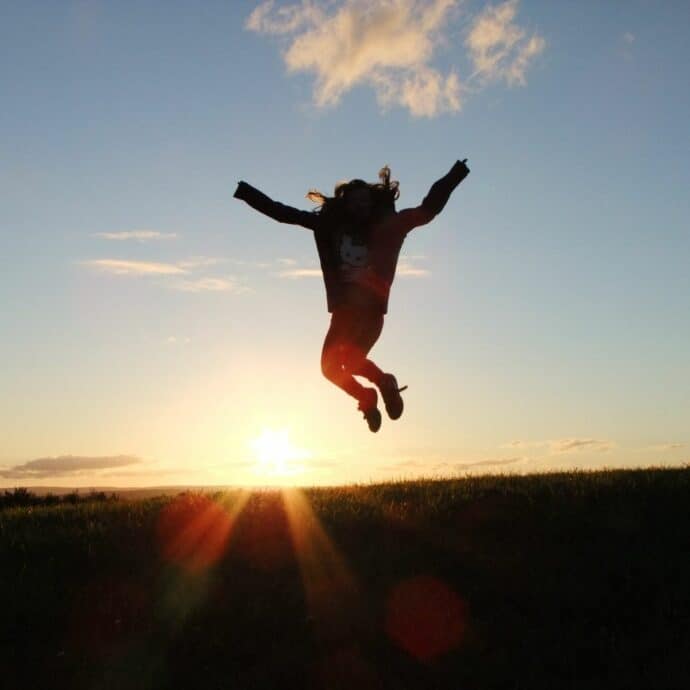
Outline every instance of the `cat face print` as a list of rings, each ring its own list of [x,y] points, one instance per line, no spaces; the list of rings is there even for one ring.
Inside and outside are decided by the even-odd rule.
[[[366,245],[362,244],[356,244],[349,235],[343,235],[340,246],[340,255],[342,262],[351,266],[361,267],[366,265],[368,256],[368,251]]]

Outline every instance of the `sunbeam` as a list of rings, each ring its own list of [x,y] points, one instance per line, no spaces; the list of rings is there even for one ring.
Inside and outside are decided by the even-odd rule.
[[[313,510],[304,492],[299,489],[285,489],[282,493],[295,552],[301,573],[308,613],[318,640],[324,647],[324,654],[318,669],[324,687],[379,687],[379,680],[376,672],[363,657],[357,642],[359,629],[366,620],[366,616],[357,581],[345,558],[328,535]]]
[[[199,574],[204,572],[222,556],[227,544],[236,519],[249,498],[249,492],[244,490],[238,493],[233,502],[227,494],[222,500],[215,500],[205,495],[182,494],[163,509],[159,518],[157,529],[160,549],[164,559],[179,566],[190,574]]]

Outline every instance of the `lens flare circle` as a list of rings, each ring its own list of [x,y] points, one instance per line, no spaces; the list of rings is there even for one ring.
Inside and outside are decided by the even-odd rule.
[[[466,602],[449,586],[435,577],[423,575],[407,579],[396,585],[388,597],[386,623],[386,630],[391,639],[414,658],[424,662],[429,662],[460,646],[464,638],[468,620],[468,610]]]

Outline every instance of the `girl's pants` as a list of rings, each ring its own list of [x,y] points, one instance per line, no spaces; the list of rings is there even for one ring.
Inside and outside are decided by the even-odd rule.
[[[362,376],[378,385],[384,373],[374,363],[367,359],[367,355],[381,334],[384,320],[384,316],[380,311],[346,305],[337,307],[333,310],[329,329],[325,337],[321,359],[321,366],[324,376],[356,399],[361,400],[362,394],[366,389],[353,378],[353,376]]]

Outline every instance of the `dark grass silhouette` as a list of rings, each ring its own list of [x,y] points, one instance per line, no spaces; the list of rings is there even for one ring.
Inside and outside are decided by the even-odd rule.
[[[130,688],[685,688],[690,682],[690,468],[525,476],[495,476],[281,492],[186,493],[176,497],[9,508],[0,511],[0,686],[9,687]]]
[[[0,510],[4,508],[19,507],[51,506],[63,503],[75,504],[81,502],[101,502],[117,500],[118,496],[113,492],[91,490],[86,493],[81,493],[76,490],[65,491],[58,494],[47,492],[39,494],[31,491],[24,487],[18,487],[11,490],[5,490],[0,493]]]

